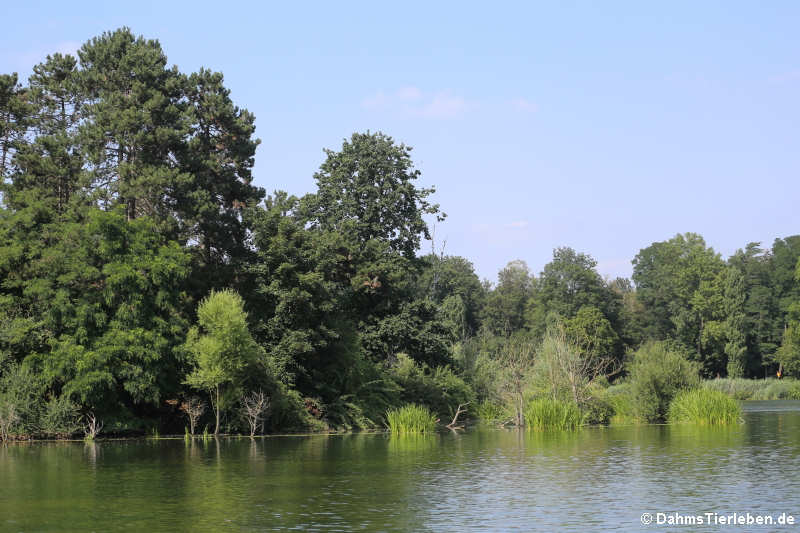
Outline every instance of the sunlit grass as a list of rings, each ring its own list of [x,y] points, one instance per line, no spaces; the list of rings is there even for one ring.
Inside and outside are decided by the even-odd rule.
[[[668,420],[672,423],[691,423],[699,425],[724,425],[738,423],[741,417],[741,407],[738,401],[720,391],[700,388],[681,392],[674,398],[669,407]]]
[[[433,432],[435,429],[437,420],[435,415],[426,407],[413,404],[410,404],[399,408],[392,409],[387,412],[387,420],[390,432],[394,434],[418,433]]]
[[[570,402],[562,402],[547,398],[531,400],[526,407],[524,413],[526,426],[530,429],[539,431],[548,430],[576,430],[581,424],[582,416],[578,406]]]

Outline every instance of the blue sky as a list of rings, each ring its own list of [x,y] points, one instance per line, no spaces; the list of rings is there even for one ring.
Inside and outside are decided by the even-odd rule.
[[[800,233],[800,150],[800,37],[800,2],[676,2],[365,3],[109,2],[4,2],[0,42],[0,71],[28,75],[32,66],[54,51],[72,51],[91,37],[127,24],[135,33],[159,39],[171,62],[187,73],[202,66],[223,72],[235,103],[255,112],[261,145],[257,153],[256,182],[270,191],[281,188],[297,195],[315,190],[312,175],[324,158],[322,148],[338,149],[352,131],[382,131],[409,145],[425,186],[436,185],[436,198],[449,218],[436,227],[437,245],[473,261],[480,276],[494,280],[499,269],[512,259],[524,259],[537,274],[561,245],[592,254],[604,276],[630,275],[632,258],[642,248],[680,232],[695,231],[725,257],[754,240],[769,245],[774,238]]]

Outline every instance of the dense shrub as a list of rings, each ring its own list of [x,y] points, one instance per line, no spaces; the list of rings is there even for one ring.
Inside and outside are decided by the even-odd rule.
[[[8,366],[0,378],[0,428],[5,435],[29,435],[37,433],[42,412],[44,408],[43,391],[39,379],[28,366],[14,364]]]
[[[45,404],[41,417],[39,425],[40,431],[46,435],[64,437],[68,437],[79,431],[82,426],[80,419],[80,415],[77,407],[67,396],[52,399]]]
[[[638,410],[636,408],[633,397],[632,388],[630,383],[620,383],[612,386],[605,390],[602,398],[611,408],[612,414],[609,418],[609,424],[614,425],[628,425],[638,423],[642,420],[637,415]]]
[[[681,353],[668,349],[662,342],[649,342],[636,351],[628,367],[631,390],[636,416],[647,422],[665,422],[670,402],[678,392],[697,387],[700,383],[698,366],[685,358]]]
[[[439,417],[447,417],[452,416],[458,405],[473,401],[475,397],[473,390],[462,378],[458,376],[447,366],[430,369],[427,365],[418,363],[403,354],[398,354],[397,363],[391,368],[391,376],[401,389],[400,398],[403,403],[417,403],[427,406]]]
[[[487,399],[478,404],[475,410],[475,413],[481,422],[487,424],[501,423],[509,420],[513,418],[513,411],[501,402],[500,402]]]
[[[719,391],[700,388],[701,389],[686,390],[679,392],[672,401],[669,408],[668,418],[671,423],[692,423],[700,425],[724,425],[739,422],[741,415],[741,408],[738,401]]]

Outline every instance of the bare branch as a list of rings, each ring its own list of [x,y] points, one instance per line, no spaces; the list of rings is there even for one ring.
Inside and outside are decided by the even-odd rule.
[[[471,402],[467,402],[464,404],[459,404],[457,408],[456,412],[451,423],[446,426],[450,429],[463,429],[463,426],[456,426],[457,421],[459,416],[467,411],[465,408]]]
[[[181,403],[179,409],[186,415],[189,420],[190,426],[190,434],[194,435],[196,425],[198,420],[204,413],[206,409],[206,403],[197,397],[191,397]]]
[[[96,417],[94,413],[90,412],[85,416],[86,424],[84,428],[85,438],[88,440],[94,440],[101,431],[103,427],[103,422]]]
[[[263,391],[259,391],[248,394],[242,397],[242,413],[247,420],[250,426],[250,436],[253,437],[260,426],[263,432],[263,418],[270,405],[270,398],[263,393]]]

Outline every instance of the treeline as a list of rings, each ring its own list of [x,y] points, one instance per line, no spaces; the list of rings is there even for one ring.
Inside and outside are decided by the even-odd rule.
[[[8,434],[69,434],[77,431],[79,415],[89,413],[104,421],[104,431],[180,430],[182,411],[191,421],[226,431],[382,426],[387,408],[411,402],[424,403],[443,417],[461,405],[503,410],[522,396],[509,394],[525,371],[524,345],[555,339],[574,349],[585,383],[623,377],[626,355],[653,339],[700,365],[703,376],[760,377],[778,372],[800,375],[800,284],[797,280],[800,236],[778,239],[768,251],[753,242],[725,261],[696,234],[684,234],[644,249],[635,257],[633,279],[603,280],[591,256],[561,247],[539,275],[533,275],[523,261],[513,261],[499,273],[497,284],[481,282],[467,258],[420,252],[431,221],[445,216],[430,199],[433,189],[419,187],[409,148],[380,133],[357,133],[327,155],[315,176],[317,190],[300,198],[254,187],[251,173],[257,144],[253,114],[233,104],[221,74],[205,70],[186,75],[170,65],[158,42],[137,37],[125,28],[89,40],[75,56],[49,55],[23,86],[15,74],[0,76],[0,169],[3,178],[0,211],[0,427]]]

